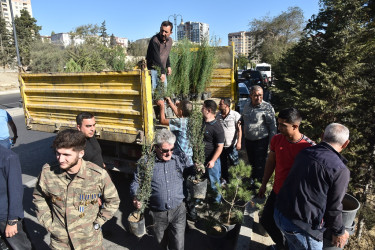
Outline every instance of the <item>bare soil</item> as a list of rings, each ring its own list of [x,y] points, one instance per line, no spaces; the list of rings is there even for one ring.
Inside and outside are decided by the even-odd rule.
[[[0,70],[0,91],[2,91],[15,90],[19,88],[18,75],[18,73],[16,72],[1,72]]]

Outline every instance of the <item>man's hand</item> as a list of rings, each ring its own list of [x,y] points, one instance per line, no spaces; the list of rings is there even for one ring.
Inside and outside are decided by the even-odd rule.
[[[12,139],[12,143],[13,145],[16,144],[16,143],[18,136],[14,136]]]
[[[165,99],[169,105],[170,104],[173,103],[171,99],[169,98],[171,97],[166,97]]]
[[[133,200],[133,204],[135,208],[140,209],[142,205],[143,204],[136,199],[135,197]]]
[[[158,106],[163,107],[164,107],[164,101],[162,100],[158,100],[156,103]]]
[[[258,197],[263,198],[264,198],[266,190],[266,185],[263,185],[263,183],[259,189],[258,193]]]
[[[6,225],[5,232],[5,236],[9,238],[12,237],[18,233],[17,226],[17,224],[16,224],[12,226],[8,225]]]
[[[215,163],[215,161],[211,161],[213,160],[209,161],[206,167],[209,168],[213,168]]]
[[[172,74],[172,70],[171,67],[168,67],[167,70],[167,75],[171,75]]]
[[[238,141],[236,145],[236,150],[239,150],[237,151],[241,150],[241,142]]]
[[[99,208],[100,207],[102,206],[102,202],[101,198],[98,198],[97,200]]]
[[[332,235],[332,245],[337,246],[335,247],[343,248],[347,242],[347,241],[349,237],[349,233],[345,230],[345,233],[343,235],[339,236]]]
[[[162,83],[164,83],[166,78],[166,75],[165,74],[161,74],[160,79]]]

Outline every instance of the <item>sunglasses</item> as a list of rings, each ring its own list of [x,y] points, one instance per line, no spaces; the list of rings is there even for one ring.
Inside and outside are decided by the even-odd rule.
[[[174,148],[168,149],[163,149],[159,147],[158,147],[161,152],[165,154],[171,152],[173,152]]]

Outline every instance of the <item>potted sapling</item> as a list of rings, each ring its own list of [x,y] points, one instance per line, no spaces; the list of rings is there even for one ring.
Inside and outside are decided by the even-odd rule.
[[[207,187],[207,178],[203,178],[205,171],[204,160],[205,162],[205,145],[203,141],[204,137],[203,116],[198,106],[194,105],[192,114],[189,118],[188,123],[188,134],[189,142],[192,148],[193,152],[193,160],[195,168],[195,175],[192,175],[187,178],[187,186],[193,199],[205,199],[206,195]]]
[[[141,207],[135,211],[131,213],[128,217],[129,227],[130,231],[137,237],[142,237],[146,232],[144,215],[144,211],[146,207],[152,191],[151,183],[153,175],[153,171],[155,159],[155,154],[152,147],[150,143],[144,143],[142,150],[142,156],[137,163],[137,171],[134,177],[138,180],[139,186],[135,195],[135,198],[141,203]]]

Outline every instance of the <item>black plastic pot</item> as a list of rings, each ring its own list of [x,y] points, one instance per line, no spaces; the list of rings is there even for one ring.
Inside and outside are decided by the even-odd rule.
[[[205,199],[206,195],[207,187],[207,179],[201,180],[200,182],[196,183],[194,183],[191,179],[187,179],[187,186],[189,190],[191,196],[196,199]]]
[[[128,217],[128,220],[130,232],[139,238],[146,234],[145,221],[145,220],[142,214],[141,217],[141,218],[138,222],[134,222],[130,221],[131,216],[132,217],[134,218],[134,216],[132,212]]]

